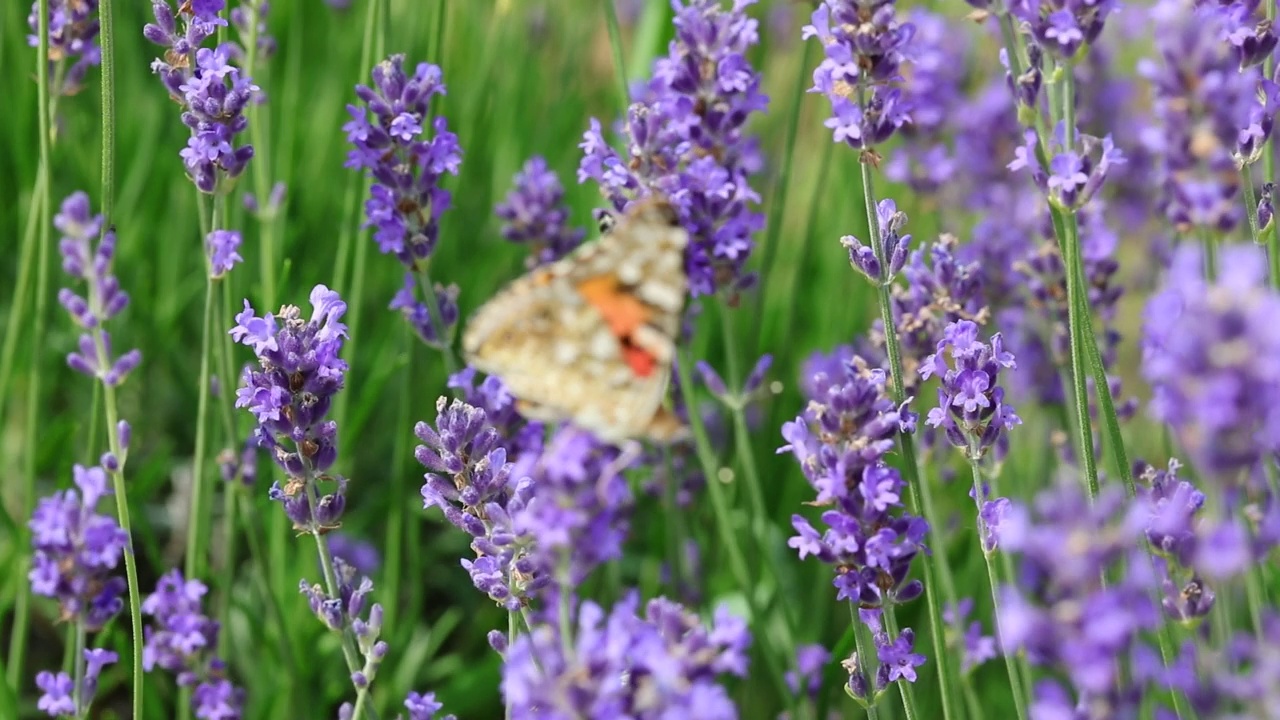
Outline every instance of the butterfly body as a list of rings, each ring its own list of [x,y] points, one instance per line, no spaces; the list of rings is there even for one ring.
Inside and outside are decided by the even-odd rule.
[[[463,336],[463,352],[473,367],[502,379],[526,417],[547,422],[571,422],[612,443],[638,438],[669,442],[684,433],[680,422],[663,408],[687,286],[683,262],[688,235],[677,223],[671,206],[660,200],[639,200],[601,240],[583,246],[561,259],[519,277],[474,313]]]

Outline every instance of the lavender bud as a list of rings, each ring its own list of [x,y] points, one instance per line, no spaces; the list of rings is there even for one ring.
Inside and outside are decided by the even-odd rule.
[[[695,369],[710,392],[717,397],[722,398],[728,395],[728,390],[723,380],[713,368],[709,364],[704,361],[699,360],[695,365]]]
[[[773,360],[771,354],[764,354],[757,362],[748,376],[743,388],[743,394],[749,394],[754,393],[762,385],[766,375],[772,364]]]

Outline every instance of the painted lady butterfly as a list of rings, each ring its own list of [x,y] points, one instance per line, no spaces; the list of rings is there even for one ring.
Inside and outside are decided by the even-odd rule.
[[[687,289],[683,252],[689,239],[670,205],[661,199],[638,200],[597,242],[584,245],[562,259],[528,272],[493,297],[471,316],[462,341],[466,359],[479,370],[499,377],[519,403],[518,408],[527,418],[551,422],[568,421],[591,432],[604,441],[617,444],[637,438],[669,443],[683,436],[685,429],[677,417],[663,406],[676,349],[675,343]]]

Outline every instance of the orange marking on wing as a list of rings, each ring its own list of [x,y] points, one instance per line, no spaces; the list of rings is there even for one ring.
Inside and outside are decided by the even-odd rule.
[[[585,280],[577,285],[577,290],[583,298],[600,312],[611,332],[623,343],[623,359],[638,377],[648,377],[658,364],[654,356],[631,342],[631,337],[635,331],[647,322],[651,314],[649,309],[638,299],[621,288],[615,275],[602,275]]]

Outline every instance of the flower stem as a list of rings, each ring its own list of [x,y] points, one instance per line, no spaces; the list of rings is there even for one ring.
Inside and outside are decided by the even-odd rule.
[[[84,620],[80,617],[74,624],[74,642],[72,654],[73,678],[73,705],[76,710],[76,718],[85,718],[87,709],[82,691],[85,669],[84,651],[86,646],[86,633]]]
[[[47,183],[43,181],[45,160],[42,158],[37,169],[37,177],[29,202],[21,242],[18,271],[8,315],[12,318],[25,317],[31,281],[31,277],[35,262],[38,230],[44,223]],[[9,322],[6,327],[0,358],[0,399],[8,399],[12,397],[8,392],[19,339],[27,324],[19,322]],[[38,347],[40,342],[33,340],[31,347]]]
[[[340,597],[337,576],[334,568],[333,559],[323,534],[317,528],[308,532],[315,540],[327,591],[330,597]],[[340,631],[342,652],[348,668],[352,674],[361,671],[362,667],[349,623],[344,616],[342,630]],[[315,508],[317,504],[314,475],[309,466],[306,471],[307,477],[305,481],[308,504],[311,511],[313,528],[317,526],[315,515]],[[368,691],[368,686],[362,687],[354,684],[357,695],[357,707],[361,706]],[[370,716],[376,718],[376,710],[369,708]]]
[[[856,651],[856,658],[855,671],[861,674],[868,694],[865,707],[868,720],[878,720],[878,715],[875,680],[875,674],[869,670],[872,666],[871,659],[877,656],[868,650],[867,635],[870,631],[860,619],[853,601],[848,601]]]
[[[424,295],[424,300],[432,325],[437,337],[437,348],[441,353],[447,375],[451,376],[457,372],[459,365],[458,360],[453,348],[453,335],[452,328],[446,328],[441,309],[430,274],[429,269],[424,268],[417,273],[418,282]]]
[[[268,200],[271,190],[269,184],[271,167],[267,135],[267,129],[269,118],[267,106],[250,103],[249,111],[253,116],[248,128],[255,155],[251,170],[255,194],[259,210],[259,276],[263,301],[268,309],[276,308],[276,289],[275,285],[277,268],[275,257],[276,245],[276,208],[268,208]],[[249,25],[246,39],[244,72],[251,80],[257,76],[259,53],[258,47],[261,10],[264,0],[249,0],[248,5]]]
[[[205,474],[208,428],[208,409],[210,389],[210,363],[212,351],[212,330],[215,308],[214,283],[206,260],[206,284],[201,336],[200,365],[198,377],[198,394],[196,416],[196,435],[192,466],[192,483],[190,489],[190,502],[188,514],[186,552],[184,571],[187,578],[202,578],[206,568],[206,549],[204,524]],[[216,228],[217,217],[208,217],[209,223],[202,222],[201,245],[205,236]],[[201,209],[202,221],[206,219],[204,197],[197,197],[198,205]]]
[[[1262,246],[1265,242],[1261,235],[1257,217],[1258,201],[1252,177],[1251,166],[1247,164],[1241,164],[1239,170],[1240,179],[1245,205],[1245,213],[1250,229],[1250,237],[1256,245]]]
[[[997,636],[997,644],[1003,656],[1018,717],[1022,720],[1027,720],[1027,713],[1023,691],[1016,667],[1014,657],[1005,643],[999,610],[999,595],[998,576],[993,560],[993,552],[982,547],[991,593],[995,629]],[[975,448],[970,447],[965,453],[971,469],[976,516],[980,545],[989,533],[981,513],[981,505],[983,496],[981,470]]]
[[[953,680],[949,654],[944,647],[945,631],[933,566],[935,557],[920,553],[918,557],[925,574],[924,581],[932,644],[937,663],[944,719],[952,716]],[[896,404],[901,405],[907,401],[901,350],[893,317],[889,283],[881,281],[876,284],[893,397]],[[870,165],[863,161],[860,165],[865,208],[871,245],[884,272],[888,273],[889,257],[880,235],[872,175]],[[899,445],[903,458],[903,470],[908,490],[907,512],[920,515],[921,504],[919,495],[921,483],[913,438],[910,434],[900,433]],[[935,518],[926,516],[931,535],[942,544]]]
[[[680,350],[676,368],[681,388],[685,394],[689,422],[694,439],[695,450],[706,481],[718,532],[729,559],[729,568],[746,599],[753,623],[765,623],[764,613],[755,590],[758,585],[751,573],[733,527],[727,500],[724,494],[723,484],[718,478],[719,465],[701,417],[693,408],[697,407],[690,370],[691,361],[687,347]],[[780,666],[769,635],[761,634],[761,653],[768,666],[767,674],[783,697],[791,694],[784,681],[784,669]]]
[[[627,75],[623,53],[621,32],[615,2],[611,0],[601,0],[605,10],[606,25],[613,57],[613,61],[624,118],[630,102],[630,96]]]

